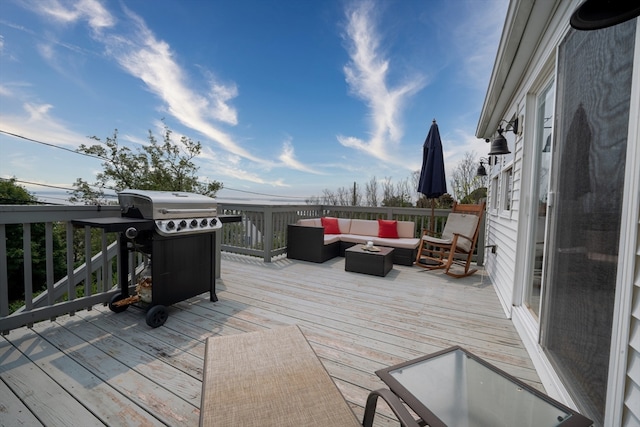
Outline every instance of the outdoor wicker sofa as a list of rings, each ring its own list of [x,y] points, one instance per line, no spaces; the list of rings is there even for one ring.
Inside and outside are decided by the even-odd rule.
[[[364,244],[369,241],[373,241],[374,245],[394,248],[393,257],[394,264],[410,266],[415,262],[420,239],[415,237],[415,223],[410,221],[370,220],[325,217],[321,218],[305,219],[298,220],[296,224],[288,224],[287,258],[321,263],[338,256],[344,257],[345,250],[356,244]]]

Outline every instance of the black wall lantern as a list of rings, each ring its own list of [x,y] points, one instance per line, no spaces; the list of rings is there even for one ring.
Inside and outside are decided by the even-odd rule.
[[[485,160],[491,167],[491,158],[482,158],[481,156],[480,160],[480,164],[477,170],[476,176],[478,176],[482,177],[487,176],[487,172],[485,167],[484,164]]]
[[[572,15],[570,19],[570,25],[577,30],[595,30],[605,28],[619,24],[636,17],[640,15],[640,3],[636,0],[587,0],[580,5]]]
[[[509,150],[507,141],[505,137],[503,136],[503,132],[510,130],[515,133],[518,133],[518,118],[514,118],[511,122],[507,122],[506,129],[503,129],[500,124],[498,130],[497,128],[498,136],[491,143],[489,155],[502,155],[511,153]],[[506,121],[502,119],[501,123]]]

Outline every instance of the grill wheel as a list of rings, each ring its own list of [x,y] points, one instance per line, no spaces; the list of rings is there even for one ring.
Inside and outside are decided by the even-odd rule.
[[[166,321],[168,317],[168,312],[165,306],[161,305],[155,305],[149,309],[146,315],[146,322],[149,327],[155,328],[163,325]]]
[[[119,305],[117,304],[116,303],[126,298],[121,294],[115,294],[112,298],[108,306],[110,310],[114,312],[115,313],[119,313],[124,311],[128,308],[128,304]]]

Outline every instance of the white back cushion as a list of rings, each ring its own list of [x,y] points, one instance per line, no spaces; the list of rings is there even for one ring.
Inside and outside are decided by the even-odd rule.
[[[472,239],[478,224],[479,216],[471,214],[449,213],[446,224],[442,234],[442,238],[450,241],[454,238],[454,233],[462,235],[470,239]],[[468,252],[471,248],[471,243],[469,240],[459,238],[456,246]]]
[[[303,226],[316,227],[322,227],[322,226],[320,218],[314,218],[312,219],[300,219],[297,221],[297,225]]]
[[[415,223],[411,221],[398,221],[397,224],[398,238],[415,238]]]
[[[352,219],[338,218],[338,223],[340,231],[343,234],[347,234],[350,232],[351,220]]]
[[[349,234],[357,235],[370,236],[378,236],[378,220],[371,220],[351,219],[351,225]]]

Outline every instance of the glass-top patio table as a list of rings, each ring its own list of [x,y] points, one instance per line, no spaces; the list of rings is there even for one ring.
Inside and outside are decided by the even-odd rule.
[[[450,426],[463,427],[488,426],[494,427],[520,426],[524,427],[559,426],[566,427],[591,426],[593,422],[578,413],[458,346],[377,371],[376,373],[402,401],[421,418],[420,424],[432,427]],[[376,398],[369,398],[365,414],[372,404],[375,411]]]

